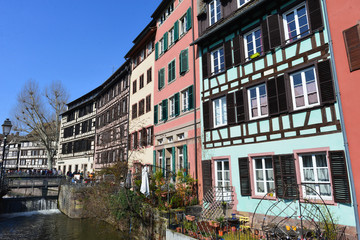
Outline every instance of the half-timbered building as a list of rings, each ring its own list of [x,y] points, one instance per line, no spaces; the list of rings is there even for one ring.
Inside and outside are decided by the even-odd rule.
[[[314,202],[322,201],[339,218],[339,224],[350,226],[355,224],[353,206],[350,193],[342,132],[330,58],[327,31],[324,21],[324,10],[321,0],[300,0],[282,1],[260,0],[216,0],[208,1],[198,0],[199,38],[193,43],[199,46],[202,112],[202,140],[203,144],[202,167],[202,181],[205,194],[215,187],[224,187],[223,191],[228,193],[226,200],[234,203],[233,209],[246,214],[254,212],[259,201],[275,201],[281,199],[293,199],[297,191],[301,202],[305,199]],[[267,210],[257,208],[258,213],[265,214]]]

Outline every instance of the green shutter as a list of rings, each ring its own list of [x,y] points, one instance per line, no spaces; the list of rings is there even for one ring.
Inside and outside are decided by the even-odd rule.
[[[163,37],[164,41],[164,52],[167,51],[168,47],[168,32],[165,32]]]
[[[165,68],[161,69],[161,87],[163,88],[165,85]]]
[[[179,23],[177,20],[174,24],[174,41],[177,41],[179,38]]]
[[[155,175],[156,171],[156,150],[154,150],[153,153],[153,172]]]
[[[184,161],[185,175],[185,177],[188,171],[188,165],[187,150],[187,145],[184,145],[183,148],[183,157]]]
[[[189,104],[189,110],[193,109],[194,107],[194,98],[193,89],[193,85],[192,85],[188,88]]]
[[[157,124],[158,122],[158,105],[155,105],[154,108],[154,124]]]
[[[177,180],[176,179],[176,162],[175,160],[176,156],[175,147],[172,147],[172,158],[173,174],[173,181]]]
[[[186,25],[186,29],[187,31],[191,28],[192,24],[192,15],[191,6],[187,11],[186,22],[187,20]]]
[[[162,149],[162,166],[163,176],[165,176],[166,169],[165,160],[165,149]]]
[[[181,52],[179,57],[180,61],[180,74],[181,74],[185,73],[188,69],[188,49],[186,49],[182,51]]]
[[[162,101],[162,116],[161,120],[163,121],[166,121],[168,118],[168,100],[166,99]]]
[[[158,90],[160,90],[162,88],[161,83],[161,68],[158,72]]]
[[[180,113],[180,95],[179,93],[175,93],[174,97],[175,101],[175,116],[178,116]]]
[[[158,41],[155,45],[155,60],[157,60],[159,56],[158,51],[159,50]]]

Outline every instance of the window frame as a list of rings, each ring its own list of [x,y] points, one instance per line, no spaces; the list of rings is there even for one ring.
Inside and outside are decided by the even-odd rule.
[[[331,167],[328,155],[328,154],[329,153],[320,151],[321,152],[306,152],[302,153],[302,152],[297,153],[297,155],[299,162],[300,179],[301,183],[301,187],[302,199],[320,199],[320,196],[323,200],[328,201],[333,201],[334,197],[333,186],[331,175]],[[325,168],[323,167],[317,167],[316,164],[316,155],[324,155],[325,157],[327,166],[326,167],[328,173],[329,179],[328,181],[324,182],[319,181],[317,174],[317,169],[320,168]],[[309,156],[310,154],[312,162],[312,167],[314,174],[315,181],[305,181],[304,179],[304,175],[303,156]],[[320,195],[320,192],[319,185],[322,183],[330,185],[331,196]],[[315,185],[315,190],[319,195],[315,194],[316,195],[308,195],[306,192],[306,188],[303,184],[308,184]]]
[[[316,68],[315,66],[311,66],[306,68],[299,70],[295,72],[289,73],[290,86],[291,90],[291,97],[293,110],[299,110],[303,109],[310,108],[320,105],[321,103],[319,92],[318,79]],[[306,85],[306,76],[304,79],[304,76],[305,72],[310,69],[314,70],[313,71],[315,84],[316,89],[317,103],[313,104],[309,104],[308,96],[309,94]],[[302,86],[303,92],[304,102],[304,106],[297,107],[296,104],[295,87],[294,89],[293,75],[300,73],[301,73]]]
[[[213,122],[214,128],[215,128],[227,125],[228,124],[227,117],[227,110],[226,99],[226,95],[212,100],[213,116],[214,121]],[[217,116],[216,103],[218,100],[219,102],[220,110],[219,115],[220,113],[220,117],[219,119],[221,120],[219,124],[217,124],[216,114]],[[222,102],[225,102],[225,108],[224,105],[223,105],[224,103]]]
[[[238,8],[245,6],[245,5],[251,1],[252,0],[244,0],[244,2],[245,3],[241,4],[241,0],[237,0]]]
[[[186,90],[181,91],[181,111],[184,112],[188,111],[189,109],[189,93],[188,89],[184,89]]]
[[[308,8],[305,2],[304,0],[304,2],[298,5],[283,13],[282,16],[283,25],[284,35],[285,44],[288,44],[293,42],[303,37],[304,37],[308,36],[311,32],[311,28],[309,19],[309,15]],[[302,7],[305,7],[305,10],[308,28],[307,32],[309,32],[303,36],[301,36],[298,18],[298,15],[297,10]],[[290,38],[288,29],[288,25],[287,21],[286,16],[292,12],[294,12],[294,13],[296,36],[292,38]]]
[[[175,96],[173,96],[169,98],[169,117],[175,117]]]
[[[176,77],[176,59],[173,59],[168,65],[168,81],[169,83],[175,81]]]
[[[175,30],[173,26],[168,32],[168,45],[169,47],[173,45],[175,42]]]
[[[253,192],[255,196],[263,196],[268,193],[269,193],[271,189],[268,189],[267,184],[268,182],[272,182],[274,187],[273,192],[273,196],[276,196],[276,192],[275,191],[276,187],[275,182],[275,175],[273,161],[272,156],[253,156],[255,157],[251,157],[252,166],[253,182],[253,188],[254,188]],[[261,181],[264,183],[264,192],[258,192],[257,187],[257,181],[258,183],[256,172],[259,169],[256,169],[256,160],[258,160],[260,159],[262,163],[262,168],[261,168],[263,175],[263,180],[258,180]],[[269,168],[266,168],[265,159],[270,159],[272,167],[271,166],[272,172],[273,170],[273,180],[267,180],[266,177],[266,170],[267,170],[271,169]]]
[[[219,0],[213,0],[208,4],[209,8],[209,26],[211,26],[213,25],[221,19],[222,17],[221,1]],[[212,9],[211,11],[212,5],[214,8],[214,16],[212,16]],[[214,22],[212,22],[212,18],[214,18]],[[221,16],[218,16],[219,15]]]
[[[225,56],[224,47],[222,46],[218,48],[211,51],[210,55],[211,61],[211,74],[212,76],[223,72],[225,71]],[[218,68],[219,68],[215,73],[215,62],[217,62]],[[218,54],[217,60],[216,60],[214,55],[215,53]],[[222,56],[220,52],[220,51],[222,50]],[[223,62],[221,62],[221,59],[223,59]],[[223,66],[223,68],[220,67]]]
[[[249,116],[249,120],[253,120],[268,117],[269,115],[268,100],[268,96],[266,83],[261,83],[263,84],[256,85],[248,88],[247,91],[247,97],[248,107],[249,113],[248,111]],[[263,86],[265,87],[266,95],[266,100],[267,114],[263,115],[261,113],[260,93],[260,87]],[[250,93],[252,89],[256,89],[256,93],[257,111],[258,115],[255,117],[252,116],[251,96],[251,93]]]
[[[187,33],[187,27],[186,29],[187,21],[187,16],[186,14],[184,15],[181,17],[180,16],[179,23],[179,38]]]
[[[264,51],[262,31],[261,27],[256,27],[256,28],[251,30],[251,31],[246,32],[243,36],[244,44],[244,50],[245,60],[247,61],[252,60],[251,56],[257,53],[259,53],[261,57],[262,54],[263,56]],[[261,46],[261,50],[260,52],[257,52],[257,48],[256,44],[255,33],[256,31],[260,31],[260,39],[261,43],[260,48]],[[251,34],[252,36],[252,41],[253,49],[254,53],[250,55],[249,54],[247,36]]]

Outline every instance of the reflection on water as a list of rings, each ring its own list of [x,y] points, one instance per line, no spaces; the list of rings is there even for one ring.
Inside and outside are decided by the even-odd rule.
[[[32,212],[6,214],[0,215],[0,239],[3,240],[60,240],[94,240],[131,239],[130,237],[120,232],[113,229],[113,227],[105,223],[89,219],[71,219],[61,213],[57,209],[47,210]]]

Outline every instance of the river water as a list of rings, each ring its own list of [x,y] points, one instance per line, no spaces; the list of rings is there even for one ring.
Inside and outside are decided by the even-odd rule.
[[[5,214],[0,215],[0,239],[3,240],[78,240],[93,240],[132,239],[126,234],[116,231],[113,227],[106,223],[88,219],[71,219],[66,216],[56,209],[45,210]]]

